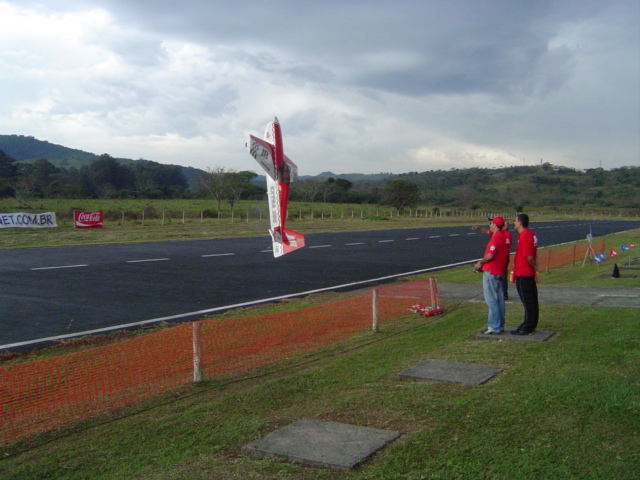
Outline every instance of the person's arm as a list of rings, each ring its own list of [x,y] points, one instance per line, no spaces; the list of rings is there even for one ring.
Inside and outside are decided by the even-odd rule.
[[[529,264],[533,269],[535,273],[535,282],[538,283],[538,274],[536,262],[532,255],[528,255],[527,254],[526,259]]]
[[[489,262],[494,258],[494,254],[492,253],[488,253],[480,260],[475,264],[474,268],[477,270],[481,270],[482,266],[483,265]]]
[[[476,226],[472,226],[471,229],[474,230],[479,230],[483,233],[488,234],[490,233],[490,230],[484,227]]]

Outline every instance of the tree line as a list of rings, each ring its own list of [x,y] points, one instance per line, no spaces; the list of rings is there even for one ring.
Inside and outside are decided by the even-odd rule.
[[[266,187],[255,181],[259,175],[250,171],[236,171],[222,167],[210,168],[199,172],[190,186],[180,167],[144,160],[122,163],[107,154],[101,155],[85,166],[66,168],[58,167],[46,159],[38,159],[31,163],[17,162],[0,150],[0,197],[12,197],[23,201],[34,198],[135,198],[158,199],[183,198],[211,198],[215,203],[219,212],[222,202],[228,203],[232,210],[239,201],[248,199],[259,200],[266,198]],[[353,190],[353,182],[338,178],[321,179],[307,179],[292,183],[291,200],[331,203],[385,203],[400,209],[418,204],[420,200],[417,185],[397,179],[390,187],[371,191]],[[390,199],[390,194],[397,195],[395,199]]]
[[[400,211],[424,204],[475,210],[486,207],[508,207],[520,211],[529,207],[595,207],[640,208],[640,167],[624,167],[608,170],[602,168],[579,170],[547,163],[537,166],[507,167],[494,169],[477,168],[414,172],[372,179],[366,175],[344,176],[349,178],[320,176],[303,178],[291,184],[290,199],[294,201],[310,202],[389,205]],[[188,181],[181,167],[144,160],[121,162],[104,153],[82,167],[59,168],[45,158],[29,163],[16,161],[0,150],[0,197],[30,198],[136,198],[159,199],[182,198],[211,198],[220,210],[221,202],[227,202],[232,208],[241,200],[263,200],[267,197],[264,179],[251,171],[236,171],[222,167],[200,170]]]

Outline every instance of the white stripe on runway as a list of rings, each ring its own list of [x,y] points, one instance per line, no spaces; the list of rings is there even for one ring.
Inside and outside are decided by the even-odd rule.
[[[150,259],[132,260],[125,262],[128,263],[135,263],[150,262],[163,261],[167,261],[170,259],[168,258],[157,258],[155,259]]]
[[[31,268],[32,271],[37,270],[49,270],[58,269],[75,268],[86,267],[89,265],[85,264],[80,264],[78,265],[57,266],[51,267],[43,267]]]

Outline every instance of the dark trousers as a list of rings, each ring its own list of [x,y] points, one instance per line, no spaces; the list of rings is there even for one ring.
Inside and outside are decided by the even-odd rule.
[[[510,259],[508,257],[507,262],[505,269],[504,279],[503,286],[503,291],[505,300],[506,300],[508,296],[509,273],[509,261]]]
[[[518,328],[527,332],[533,332],[536,328],[538,323],[539,313],[538,292],[535,277],[526,277],[520,276],[516,278],[516,289],[524,307],[524,321]]]

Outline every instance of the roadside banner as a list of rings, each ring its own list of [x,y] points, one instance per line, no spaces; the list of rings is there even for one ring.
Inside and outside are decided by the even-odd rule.
[[[74,211],[75,227],[78,228],[103,228],[104,215],[103,211],[91,212],[86,212]]]
[[[35,213],[0,213],[0,228],[50,228],[57,227],[55,212]]]

